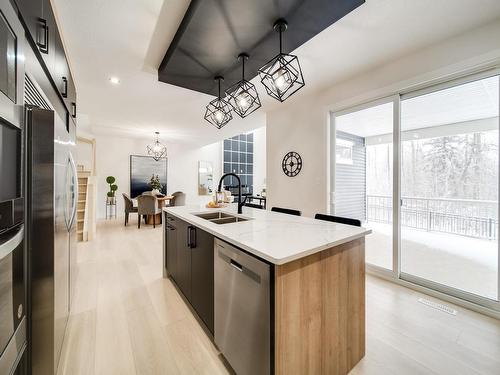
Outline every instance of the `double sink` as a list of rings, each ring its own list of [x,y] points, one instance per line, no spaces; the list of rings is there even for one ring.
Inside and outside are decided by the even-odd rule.
[[[207,220],[216,224],[224,224],[240,222],[251,220],[251,219],[238,216],[218,211],[216,212],[212,212],[196,214],[193,215],[206,220]]]

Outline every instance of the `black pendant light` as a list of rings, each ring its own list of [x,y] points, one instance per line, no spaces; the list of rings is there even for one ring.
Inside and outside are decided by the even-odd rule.
[[[219,129],[226,125],[232,118],[231,107],[228,102],[221,97],[221,83],[224,79],[220,76],[216,76],[215,79],[218,83],[218,97],[210,102],[206,107],[206,110],[204,118],[210,123]]]
[[[245,61],[250,57],[245,53],[241,53],[237,59],[242,61],[242,79],[238,82],[226,90],[226,99],[238,115],[243,118],[247,116],[262,106],[256,89],[254,85],[245,79]]]
[[[157,161],[167,156],[167,147],[159,141],[159,132],[155,132],[156,138],[156,139],[152,144],[148,145],[147,146],[147,154],[153,157],[154,160]]]
[[[262,84],[264,85],[268,94],[281,102],[285,100],[305,85],[299,62],[297,56],[283,53],[282,44],[282,34],[287,28],[287,21],[280,19],[274,23],[274,30],[279,31],[279,37],[280,53],[258,70]]]

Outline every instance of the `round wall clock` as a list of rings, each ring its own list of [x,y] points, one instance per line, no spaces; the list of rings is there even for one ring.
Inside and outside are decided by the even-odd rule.
[[[286,154],[283,159],[282,163],[282,167],[284,174],[290,177],[294,177],[298,175],[301,170],[302,166],[302,160],[300,155],[296,152],[291,151]]]

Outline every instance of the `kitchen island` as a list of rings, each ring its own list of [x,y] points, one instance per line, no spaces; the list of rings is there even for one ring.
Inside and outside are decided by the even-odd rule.
[[[236,214],[236,204],[223,209],[208,209],[202,206],[169,207],[164,209],[164,277],[171,277],[200,319],[229,363],[238,374],[272,373],[281,374],[346,374],[363,358],[365,351],[365,283],[364,236],[371,232],[363,228],[305,218],[245,207],[241,215]]]

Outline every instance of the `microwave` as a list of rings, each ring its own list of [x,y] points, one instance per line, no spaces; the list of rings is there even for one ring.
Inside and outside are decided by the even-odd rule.
[[[17,13],[8,0],[0,0],[0,116],[16,126],[21,127],[24,115],[23,108],[24,70],[24,62],[23,55],[25,43],[24,30],[17,16]]]
[[[14,103],[16,103],[16,86],[17,80],[16,76],[17,56],[17,38],[2,12],[0,15],[0,91],[9,99]]]
[[[11,124],[4,119],[0,117],[0,219],[0,233],[18,224],[23,221],[22,177],[22,140],[21,129]]]

